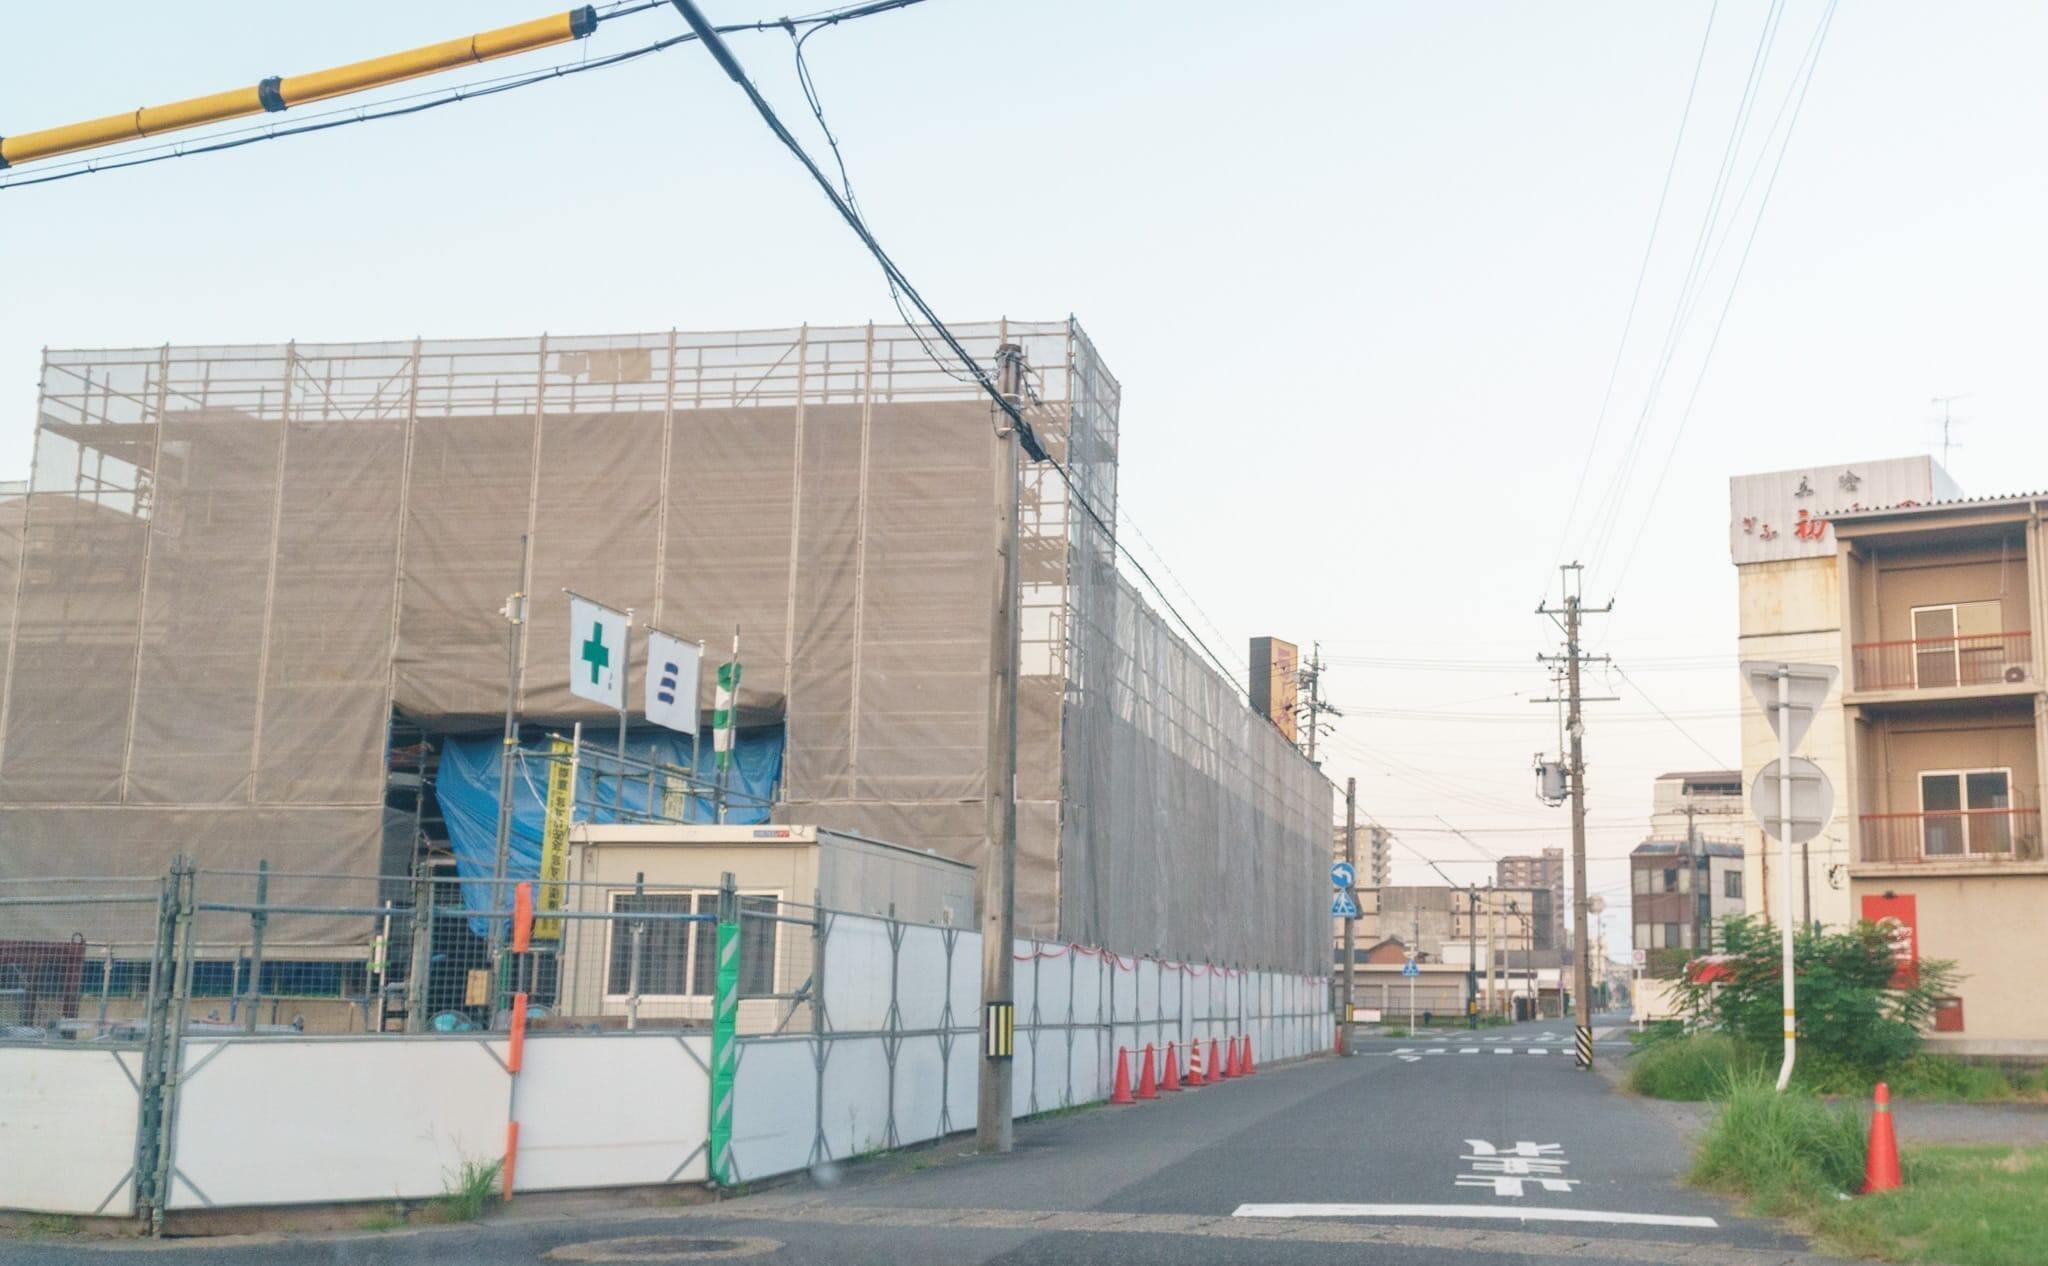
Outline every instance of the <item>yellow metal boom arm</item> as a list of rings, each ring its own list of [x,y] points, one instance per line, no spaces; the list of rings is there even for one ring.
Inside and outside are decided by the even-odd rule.
[[[469,64],[480,63],[582,38],[593,32],[599,19],[589,5],[563,13],[407,51],[296,76],[272,76],[252,86],[44,130],[0,138],[0,168],[198,126],[263,113],[389,85]]]

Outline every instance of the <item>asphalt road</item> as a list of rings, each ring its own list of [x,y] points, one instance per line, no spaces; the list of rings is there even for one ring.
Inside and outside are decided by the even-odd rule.
[[[489,1263],[737,1260],[845,1266],[862,1263],[1174,1263],[1520,1264],[1721,1263],[1750,1266],[1802,1259],[1799,1242],[1677,1182],[1686,1151],[1672,1118],[1611,1090],[1605,1080],[1574,1068],[1568,1024],[1541,1021],[1512,1028],[1360,1041],[1353,1056],[1264,1069],[1257,1076],[1130,1107],[1094,1109],[1020,1127],[1013,1156],[977,1157],[960,1139],[717,1203],[674,1209],[536,1216],[518,1210],[469,1227],[119,1246],[70,1241],[0,1242],[0,1265],[106,1263],[110,1253],[138,1252],[196,1263]]]

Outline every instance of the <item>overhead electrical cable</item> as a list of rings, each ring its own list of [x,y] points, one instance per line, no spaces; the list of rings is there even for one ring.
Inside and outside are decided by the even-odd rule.
[[[1118,536],[1114,525],[1099,512],[1066,465],[1048,452],[1020,406],[1001,393],[979,362],[969,353],[880,244],[859,213],[786,126],[720,37],[722,29],[711,24],[692,0],[670,0],[703,45],[745,95],[772,134],[798,159],[847,225],[855,232],[893,286],[901,291],[979,387],[1014,426],[1022,449],[1033,460],[1049,464],[1059,475],[1073,500],[1146,582],[1160,602],[1200,651],[1232,687],[1249,700],[1249,694],[1217,655]],[[882,0],[891,8],[917,0]]]
[[[1687,129],[1720,2],[1716,0],[1710,10],[1700,44],[1681,116],[1624,322],[1596,416],[1595,427],[1577,479],[1553,562],[1545,572],[1544,593],[1548,592],[1549,577],[1564,557],[1586,482],[1596,457],[1600,438],[1633,326]]]
[[[1839,1],[1830,0],[1818,27],[1783,142],[1774,161],[1754,220],[1751,225],[1729,289],[1699,369],[1646,505],[1645,518],[1661,492],[1697,401],[1728,316],[1779,175]],[[1640,529],[1633,533],[1629,550],[1612,586],[1617,589],[1631,566],[1642,536]]]

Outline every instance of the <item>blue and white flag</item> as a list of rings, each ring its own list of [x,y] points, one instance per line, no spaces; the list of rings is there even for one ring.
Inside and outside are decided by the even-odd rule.
[[[698,645],[650,628],[647,635],[648,655],[645,677],[645,715],[649,722],[692,735],[697,734],[699,722],[698,703],[702,651]]]

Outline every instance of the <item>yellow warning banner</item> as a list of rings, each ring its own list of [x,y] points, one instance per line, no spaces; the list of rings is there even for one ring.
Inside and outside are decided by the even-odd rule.
[[[552,740],[539,875],[540,882],[533,935],[537,939],[560,940],[563,919],[545,917],[548,912],[562,910],[565,898],[570,824],[572,818],[575,778],[575,750],[570,741],[558,737]]]

